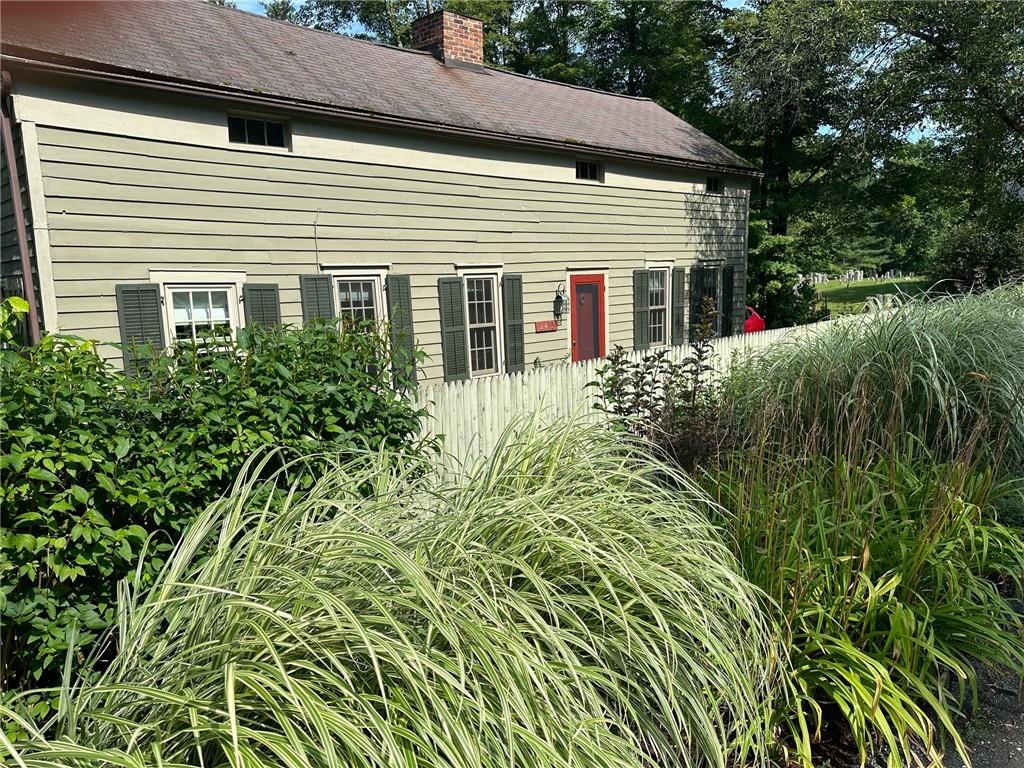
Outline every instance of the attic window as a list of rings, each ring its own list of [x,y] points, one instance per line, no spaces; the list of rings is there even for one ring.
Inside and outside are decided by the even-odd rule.
[[[721,193],[721,179],[718,177],[707,177],[706,182],[706,192],[711,193]]]
[[[286,134],[284,122],[229,115],[227,119],[228,125],[228,137],[230,142],[261,146],[282,147],[286,147],[285,138]]]
[[[596,161],[582,160],[576,160],[576,178],[579,180],[598,181],[602,181],[602,177],[600,164]]]

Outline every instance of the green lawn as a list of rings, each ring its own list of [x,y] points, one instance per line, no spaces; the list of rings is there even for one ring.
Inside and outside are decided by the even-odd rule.
[[[895,294],[917,295],[928,290],[928,282],[925,278],[914,277],[886,280],[867,279],[849,282],[838,280],[816,286],[817,292],[826,300],[833,315],[843,315],[860,313],[864,308],[865,301],[872,296]]]

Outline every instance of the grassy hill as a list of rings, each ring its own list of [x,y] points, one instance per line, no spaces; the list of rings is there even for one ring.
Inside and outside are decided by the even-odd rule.
[[[880,279],[869,279],[847,282],[841,279],[817,286],[817,292],[826,300],[833,315],[855,314],[862,311],[867,300],[874,296],[898,294],[915,295],[928,291],[928,280],[921,278],[914,277],[910,278]]]

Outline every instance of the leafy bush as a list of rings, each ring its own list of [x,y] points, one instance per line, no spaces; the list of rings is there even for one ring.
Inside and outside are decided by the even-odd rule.
[[[769,235],[766,220],[751,221],[749,232],[750,242],[748,280],[748,303],[754,306],[764,318],[768,329],[781,328],[810,323],[823,319],[825,310],[815,305],[816,292],[810,284],[801,281],[799,274],[812,268],[825,269],[826,265],[819,262],[808,250],[816,241],[812,238],[802,240],[792,235]]]
[[[295,452],[344,451],[404,444],[417,433],[419,414],[392,389],[386,344],[381,337],[363,330],[346,334],[324,325],[303,330],[263,328],[247,329],[238,341],[222,339],[178,346],[175,352],[146,361],[142,377],[127,376],[101,359],[91,341],[47,335],[39,346],[0,350],[0,371],[4,384],[0,397],[0,502],[4,510],[0,559],[0,615],[3,624],[2,689],[56,682],[73,627],[78,627],[78,645],[85,650],[114,618],[117,581],[130,575],[138,588],[149,585],[165,554],[194,515],[226,489],[251,452],[265,445],[281,445]]]
[[[977,662],[1024,672],[1024,625],[1012,602],[1001,594],[996,584],[1019,594],[1024,573],[1024,539],[1020,533],[988,520],[983,513],[992,491],[992,472],[936,463],[919,447],[865,462],[817,457],[793,459],[757,452],[739,452],[704,481],[728,511],[722,518],[747,576],[778,602],[788,621],[788,646],[793,673],[790,697],[780,697],[776,719],[805,765],[813,765],[812,744],[823,739],[834,747],[849,737],[861,761],[880,746],[912,766],[910,743],[922,744],[935,755],[944,736],[964,755],[954,718],[975,695]]]
[[[977,290],[991,288],[1005,282],[1024,278],[1024,224],[1020,223],[1019,217],[1024,214],[1024,206],[1020,206],[1015,217],[1016,224],[993,222],[981,219],[967,221],[949,229],[940,242],[931,272],[932,278],[938,281],[949,280],[957,290]]]
[[[1018,285],[981,294],[930,301],[908,299],[892,309],[843,320],[810,335],[796,334],[733,366],[725,386],[730,408],[755,440],[772,441],[789,455],[861,455],[865,445],[874,446],[882,457],[900,450],[905,434],[915,435],[943,463],[979,445],[992,460],[1003,454],[1010,462],[1024,461],[1024,292]]]
[[[715,304],[707,298],[688,356],[677,362],[672,362],[670,350],[662,349],[631,360],[631,354],[618,347],[607,357],[607,362],[597,370],[597,380],[589,385],[598,389],[597,408],[614,416],[620,425],[657,448],[660,454],[676,466],[689,470],[704,464],[723,450],[728,441],[727,423],[723,417],[718,386],[711,380],[713,349],[711,342],[715,335],[713,324]]]
[[[67,692],[61,718],[39,728],[20,714],[27,736],[10,749],[26,766],[120,764],[141,766],[306,765],[554,768],[758,765],[764,762],[763,702],[779,673],[760,594],[736,574],[734,559],[707,518],[706,498],[684,477],[639,455],[618,435],[599,428],[562,427],[541,433],[528,426],[500,446],[489,461],[452,482],[426,476],[384,452],[331,466],[308,492],[268,505],[266,484],[239,481],[228,497],[215,503],[190,526],[150,591],[125,602],[120,652],[97,681],[79,680]],[[284,490],[294,465],[268,482]],[[675,479],[671,491],[660,482],[665,475]]]

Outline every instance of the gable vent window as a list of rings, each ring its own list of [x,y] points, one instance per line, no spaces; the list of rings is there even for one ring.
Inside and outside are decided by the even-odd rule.
[[[603,181],[600,164],[596,161],[576,160],[576,177],[579,180],[596,181]]]
[[[284,148],[286,144],[286,134],[284,122],[236,116],[227,116],[229,142],[261,146],[279,147]]]
[[[721,193],[722,190],[721,185],[721,179],[718,177],[707,177],[706,182],[706,192],[711,193]]]

